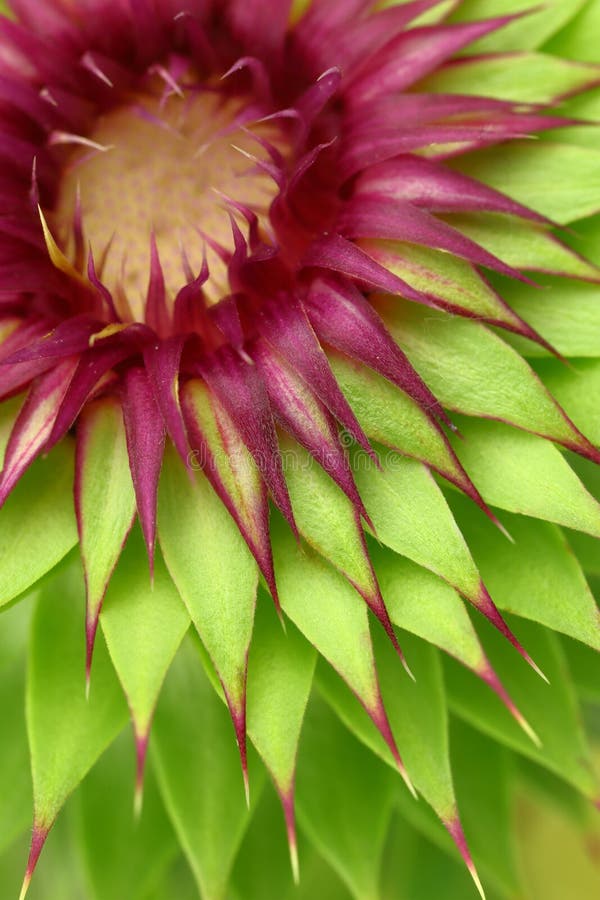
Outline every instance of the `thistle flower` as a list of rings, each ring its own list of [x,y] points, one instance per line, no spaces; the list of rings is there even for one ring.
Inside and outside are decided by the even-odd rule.
[[[11,0],[14,17],[0,19],[0,265],[2,426],[6,447],[0,485],[2,543],[1,604],[36,593],[27,674],[27,726],[33,776],[33,835],[22,897],[57,813],[124,726],[127,704],[135,733],[137,830],[123,843],[137,849],[117,867],[113,834],[123,828],[119,791],[100,787],[127,769],[127,761],[92,771],[82,786],[83,820],[95,801],[103,810],[111,883],[92,829],[83,840],[94,896],[172,897],[179,889],[141,882],[134,857],[144,874],[184,853],[205,898],[285,896],[290,875],[279,867],[281,827],[264,786],[266,769],[281,799],[294,876],[298,878],[296,804],[303,836],[316,850],[356,898],[378,897],[384,840],[407,828],[391,815],[401,809],[412,829],[460,856],[483,894],[467,838],[498,895],[516,896],[515,871],[491,851],[498,823],[478,823],[487,802],[501,819],[499,793],[476,805],[477,790],[501,788],[500,745],[530,759],[581,794],[594,801],[599,794],[574,692],[597,700],[598,610],[581,567],[597,576],[600,508],[593,496],[598,450],[600,323],[595,287],[600,271],[557,235],[558,226],[592,215],[600,205],[599,164],[581,118],[548,107],[600,82],[600,68],[533,53],[494,55],[477,49],[534,31],[538,45],[565,23],[555,11],[464,21],[457,2],[418,0],[387,6],[367,0],[319,0],[293,8],[284,0]],[[455,767],[466,790],[465,831],[459,816],[448,747],[448,709],[454,718]],[[3,613],[15,656],[31,600]],[[146,756],[157,702],[148,808],[141,812]],[[394,898],[408,894],[391,861],[385,869]],[[563,127],[570,143],[528,138]],[[159,865],[152,831],[166,835]],[[571,529],[575,557],[557,525]],[[546,292],[524,272],[540,272]]]

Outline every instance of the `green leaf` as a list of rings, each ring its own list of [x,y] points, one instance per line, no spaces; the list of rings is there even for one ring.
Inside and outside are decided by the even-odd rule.
[[[4,851],[17,836],[26,831],[30,823],[32,796],[28,760],[28,752],[24,710],[25,690],[25,676],[23,658],[3,667],[0,682],[0,718],[3,728],[4,738],[0,743],[0,795],[2,799],[0,806],[0,852]],[[11,615],[12,611],[3,615],[0,625],[4,626],[5,616]]]
[[[429,77],[422,83],[422,87],[428,91],[463,94],[481,94],[483,85],[485,96],[525,103],[549,103],[565,95],[581,90],[594,81],[597,76],[595,67],[576,63],[544,53],[514,53],[515,45],[506,48],[508,52],[498,56],[469,58],[454,61]],[[597,52],[590,61],[597,62]]]
[[[600,276],[598,268],[561,242],[550,232],[539,226],[513,218],[508,228],[506,217],[483,213],[471,213],[462,215],[452,214],[446,217],[450,224],[508,264],[515,268],[591,280],[597,282]]]
[[[292,880],[283,831],[281,827],[281,811],[275,792],[268,786],[263,792],[254,814],[251,827],[246,834],[235,864],[229,895],[232,900],[264,900],[269,897],[276,897],[280,900],[312,900],[316,897],[325,897],[329,900],[347,900],[350,896],[344,884],[301,833],[301,880],[296,886]]]
[[[286,479],[298,529],[307,542],[344,574],[363,596],[372,597],[376,594],[377,588],[364,543],[363,533],[354,505],[340,488],[305,449],[289,438],[282,435],[280,445],[290,463],[286,468]]]
[[[528,431],[533,431],[560,442],[580,443],[581,439],[567,421],[536,375],[519,354],[483,325],[431,310],[424,310],[416,305],[394,300],[386,303],[385,317],[394,335],[426,382],[446,407],[468,415],[500,419]]]
[[[102,627],[110,655],[128,701],[135,731],[138,761],[138,775],[137,790],[141,792],[144,762],[153,713],[166,673],[189,626],[189,616],[159,556],[155,560],[154,581],[150,584],[147,557],[141,535],[136,530],[130,538],[112,577],[101,616]]]
[[[498,148],[491,148],[468,155],[460,163],[460,167],[471,176],[502,191],[527,206],[543,214],[555,222],[566,224],[596,213],[600,208],[600,154],[596,151],[575,145],[546,141],[513,141]]]
[[[27,878],[31,875],[40,847],[65,800],[120,731],[127,718],[127,711],[118,682],[103,643],[98,647],[94,687],[90,700],[86,701],[84,686],[85,658],[84,635],[84,591],[82,574],[76,562],[60,573],[41,590],[33,621],[30,645],[27,687],[27,720],[33,780],[34,806],[34,836]]]
[[[522,890],[515,853],[513,833],[511,781],[514,773],[509,755],[505,748],[455,718],[451,720],[450,739],[452,767],[460,811],[475,860],[481,864],[482,869],[493,877],[495,883],[507,898],[515,898]]]
[[[518,627],[529,650],[539,663],[548,677],[550,684],[545,683],[523,665],[516,664],[514,651],[485,624],[480,630],[494,667],[541,740],[541,747],[536,747],[510,718],[499,702],[490,697],[483,684],[449,658],[445,660],[445,673],[450,709],[468,723],[509,747],[536,761],[570,783],[585,795],[594,799],[598,796],[598,788],[590,760],[590,754],[582,726],[580,714],[566,662],[556,635],[536,624],[522,620]]]
[[[594,63],[598,63],[598,51],[597,36],[600,31],[600,9],[597,3],[592,1],[584,5],[579,14],[553,39],[548,48],[550,52],[558,52],[568,58],[587,61]]]
[[[573,361],[570,367],[558,364],[553,360],[543,360],[536,363],[536,369],[545,385],[554,395],[574,422],[593,443],[600,445],[600,416],[598,412],[598,398],[600,394],[600,359],[578,359]]]
[[[459,257],[443,251],[390,241],[365,241],[360,243],[374,259],[423,294],[433,296],[443,304],[465,310],[475,318],[491,319],[518,327],[522,324],[509,308],[505,305],[473,266]]]
[[[139,822],[134,820],[131,804],[131,785],[134,776],[128,736],[123,733],[87,776],[76,795],[77,807],[77,834],[92,888],[89,900],[114,900],[121,897],[130,900],[146,900],[148,890],[157,882],[179,850],[177,842],[161,802],[152,772],[148,772],[144,812]]]
[[[459,457],[486,501],[494,507],[553,522],[600,537],[600,505],[589,493],[558,450],[546,440],[498,422],[460,418],[456,417],[456,422],[463,439],[455,438],[454,445]]]
[[[247,655],[251,639],[258,581],[258,568],[235,523],[203,474],[188,472],[172,447],[166,450],[160,486],[158,527],[160,543],[168,569],[217,671],[223,686],[234,722],[244,765]]]
[[[371,553],[384,597],[394,624],[422,638],[448,653],[480,675],[485,670],[486,662],[481,644],[467,612],[465,605],[454,589],[437,576],[407,559],[390,552],[372,542]]]
[[[246,807],[234,736],[227,712],[205,675],[197,654],[190,640],[186,638],[168,674],[157,708],[151,750],[162,796],[181,845],[193,871],[201,894],[211,900],[225,899],[230,871],[251,815]],[[258,769],[253,775],[253,795],[256,799],[260,794],[262,774]]]
[[[448,444],[422,408],[406,394],[386,379],[349,358],[332,352],[328,358],[336,378],[365,433],[372,439],[397,450],[407,456],[423,461],[455,483],[462,484],[465,478],[451,452]]]
[[[392,784],[395,776],[343,727],[336,718],[323,704],[313,701],[310,706],[303,735],[298,775],[298,815],[302,829],[347,885],[356,900],[377,900],[380,864],[393,804]]]
[[[543,279],[543,290],[533,290],[528,286],[517,284],[511,285],[510,296],[511,307],[549,342],[564,357],[600,357],[600,305],[597,285],[583,284],[563,279]],[[527,341],[516,335],[510,339],[523,355],[534,357],[541,356],[548,357],[548,351],[533,342]]]
[[[471,20],[526,11],[526,15],[469,46],[469,53],[497,52],[507,49],[535,49],[543,44],[573,18],[584,4],[586,0],[547,0],[542,6],[534,7],[526,0],[503,0],[500,5],[497,0],[466,0],[460,7],[457,16],[461,20]]]
[[[410,791],[414,790],[400,758],[392,735],[379,688],[367,613],[367,606],[342,575],[308,548],[299,548],[289,531],[278,526],[272,535],[277,576],[283,609],[304,635],[341,676],[363,705],[390,748],[400,773]]]
[[[419,463],[390,452],[381,456],[381,469],[356,467],[355,475],[358,487],[379,539],[390,548],[440,576],[467,597],[475,599],[480,595],[481,580],[476,566],[440,489],[426,467]]]
[[[567,637],[561,637],[561,643],[573,680],[580,698],[596,704],[600,702],[600,655],[595,651]]]
[[[549,628],[565,633],[600,651],[600,619],[597,606],[582,572],[561,531],[554,525],[517,516],[506,515],[506,525],[515,543],[510,543],[457,496],[451,501],[458,521],[487,584],[499,607],[507,611],[543,624]]]
[[[235,862],[230,887],[230,895],[239,900],[264,900],[269,896],[284,898],[292,889],[292,879],[288,860],[284,830],[281,825],[281,811],[279,802],[274,790],[268,784],[262,792],[253,815],[252,827],[248,829]],[[304,881],[305,856],[303,852],[302,861],[303,867],[301,884]]]
[[[115,398],[107,397],[85,408],[78,424],[75,492],[81,551],[85,572],[87,603],[86,620],[88,678],[99,613],[108,583],[133,522],[136,508],[134,490],[130,471],[124,423],[120,404]]]
[[[456,807],[450,770],[447,731],[447,717],[440,662],[436,650],[413,636],[404,635],[403,640],[415,678],[414,682],[403,677],[399,660],[377,630],[374,636],[377,664],[385,704],[399,748],[416,788],[444,821],[449,822],[456,813]],[[320,666],[318,682],[320,689],[342,720],[364,743],[391,765],[393,761],[364,712],[334,673]]]
[[[316,656],[315,651],[291,623],[283,630],[270,597],[262,596],[257,608],[255,631],[250,651],[248,669],[248,730],[252,741],[272,776],[281,797],[288,820],[292,853],[295,853],[295,837],[293,833],[293,796],[297,749],[303,720],[312,685]]]
[[[61,561],[77,542],[77,535],[72,496],[73,464],[72,444],[65,440],[46,458],[37,460],[25,474],[0,511],[0,556],[2,560],[0,571],[0,606],[5,605],[26,591]]]
[[[273,533],[273,543],[277,577],[283,609],[304,635],[340,674],[367,708],[374,712],[379,706],[380,700],[367,614],[367,607],[357,593],[335,569],[309,549],[300,549],[291,535],[280,526]]]

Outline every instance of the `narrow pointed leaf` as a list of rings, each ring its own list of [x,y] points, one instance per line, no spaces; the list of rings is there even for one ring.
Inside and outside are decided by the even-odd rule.
[[[294,786],[298,745],[303,720],[312,685],[316,656],[314,649],[297,631],[293,625],[287,625],[285,634],[272,605],[264,595],[258,605],[254,635],[248,663],[248,729],[251,740],[263,759],[272,777],[283,804],[293,865],[297,864],[295,857],[297,852],[294,819]]]
[[[502,509],[556,523],[600,537],[600,506],[586,489],[560,452],[552,445],[543,439],[498,422],[461,418],[457,418],[457,424],[464,440],[456,439],[454,443],[456,450],[487,502]]]
[[[425,463],[463,491],[482,507],[483,501],[461,465],[442,429],[436,426],[428,414],[406,394],[376,373],[367,370],[340,354],[332,354],[330,362],[338,380],[354,411],[369,437],[391,448]]]
[[[158,484],[165,443],[165,430],[163,419],[155,400],[150,379],[142,367],[131,367],[126,374],[123,399],[123,414],[125,425],[130,469],[135,490],[137,510],[146,544],[151,572],[153,567],[156,536],[156,512]]]
[[[394,624],[436,646],[471,670],[494,691],[506,708],[508,714],[513,717],[530,739],[536,742],[537,738],[500,681],[484,651],[464,604],[456,592],[437,576],[408,560],[382,548],[372,547],[371,551],[382,586],[382,590]]]
[[[397,643],[367,551],[359,513],[347,497],[303,448],[289,441],[283,441],[282,445],[288,454],[287,481],[299,529],[309,544],[319,552],[346,576],[381,622],[396,647]],[[367,457],[369,468],[372,462]]]
[[[115,399],[107,397],[89,406],[79,419],[77,439],[75,493],[78,527],[86,581],[87,608],[86,613],[87,671],[89,677],[98,618],[110,576],[118,560],[135,515],[135,496],[129,465],[125,429],[120,405]]]
[[[423,312],[414,306],[394,301],[394,306],[386,305],[386,318],[395,336],[426,380],[447,407],[469,415],[498,419],[528,431],[538,433],[582,454],[597,458],[599,453],[569,420],[525,361],[496,335],[477,322],[456,319],[434,311]],[[489,371],[502,372],[502,378],[489,379]]]
[[[544,624],[550,629],[562,632],[600,650],[600,616],[597,605],[579,565],[560,530],[553,525],[512,515],[506,515],[506,524],[514,540],[512,544],[507,541],[478,516],[474,518],[469,507],[457,496],[452,504],[459,522],[484,578],[500,608]]]
[[[152,585],[138,534],[134,534],[130,538],[113,575],[102,610],[100,621],[112,661],[128,701],[134,727],[138,766],[136,786],[140,800],[145,757],[154,710],[166,673],[189,626],[189,617],[162,561],[157,559]]]
[[[23,478],[0,512],[0,554],[3,558],[0,573],[0,606],[5,605],[31,587],[64,558],[77,542],[77,531],[72,498],[73,460],[73,448],[70,442],[64,442],[47,457],[37,460]]]
[[[483,582],[467,545],[441,492],[430,473],[422,464],[389,453],[378,471],[357,473],[357,482],[379,539],[392,549],[439,575],[451,585],[493,623],[529,664],[536,668],[536,664],[507,627]]]
[[[550,365],[548,361],[541,361],[536,368],[546,387],[553,393],[577,426],[582,428],[593,443],[600,445],[600,419],[597,401],[600,384],[600,359],[581,359],[574,362],[571,368]]]
[[[202,468],[214,489],[235,521],[257,562],[276,603],[277,599],[269,534],[269,512],[267,492],[256,463],[232,421],[220,403],[200,379],[187,382],[182,392],[182,406],[192,448],[191,455],[193,469]]]
[[[274,549],[283,609],[305,636],[342,677],[363,705],[390,748],[402,776],[407,778],[392,735],[379,688],[369,628],[366,605],[342,576],[309,549],[302,551],[294,544],[293,539],[280,528],[274,536]]]
[[[513,791],[512,787],[513,763],[504,747],[500,746],[454,717],[451,722],[450,735],[451,761],[461,813],[475,859],[486,873],[490,873],[503,895],[508,897],[517,896],[523,888],[517,860],[512,818]]]
[[[252,634],[258,577],[257,566],[234,522],[203,474],[197,472],[193,484],[173,448],[169,448],[165,460],[160,490],[159,519],[160,542],[169,572],[186,606],[188,612],[212,660],[223,686],[234,724],[245,774],[246,760],[246,680],[248,651]]]
[[[541,748],[536,747],[506,715],[500,704],[492,700],[482,684],[467,671],[450,660],[445,660],[445,671],[450,709],[470,724],[516,751],[534,760],[570,783],[585,795],[595,800],[598,795],[597,779],[593,772],[590,753],[582,726],[579,709],[564,657],[557,637],[534,623],[522,621],[518,624],[531,650],[548,676],[549,685],[526,670],[516,671],[512,660],[507,657],[507,647],[489,628],[485,628],[485,646],[495,668],[540,738]]]
[[[577,92],[596,81],[597,71],[594,66],[574,62],[567,58],[563,58],[540,52],[513,53],[514,47],[510,47],[507,52],[497,56],[468,58],[456,61],[430,76],[423,84],[423,89],[459,94],[480,94],[485,84],[485,96],[525,103],[548,103],[565,95]],[[597,62],[596,54],[590,62]]]
[[[99,642],[96,662],[94,691],[88,702],[83,689],[83,676],[85,669],[85,646],[81,638],[84,618],[84,584],[78,564],[74,562],[43,587],[34,617],[30,645],[27,686],[27,720],[33,780],[34,808],[34,825],[31,852],[26,879],[30,878],[47,834],[65,801],[126,722],[127,710],[116,677],[103,643]]]
[[[162,796],[179,840],[202,894],[215,900],[225,900],[230,871],[250,818],[241,788],[238,756],[232,736],[228,714],[206,677],[196,651],[187,638],[169,671],[157,709],[151,752]],[[262,777],[258,769],[253,775],[253,795],[259,797]]]
[[[300,824],[323,855],[347,885],[356,900],[377,900],[379,870],[393,803],[394,775],[350,734],[324,705],[315,701],[311,704],[304,731],[298,779],[298,812]]]
[[[113,900],[118,897],[138,898],[149,895],[178,852],[178,844],[161,800],[153,773],[149,770],[145,792],[144,813],[138,822],[131,813],[131,751],[129,735],[125,732],[115,742],[83,781],[76,798],[77,807],[76,832],[90,881],[93,900]]]
[[[600,353],[600,309],[597,286],[569,281],[545,278],[542,291],[520,290],[520,286],[512,285],[510,295],[511,306],[565,357],[598,357]],[[548,356],[548,351],[541,347],[515,338],[520,353],[526,356]]]
[[[521,142],[513,141],[510,145],[485,151],[474,155],[464,164],[467,174],[506,193],[518,201],[556,222],[564,224],[592,215],[600,209],[600,167],[597,153],[590,149],[573,145],[547,142]]]
[[[25,668],[22,658],[2,667],[2,676],[0,682],[0,714],[6,734],[11,737],[0,742],[0,792],[2,799],[0,806],[0,852],[4,851],[20,834],[25,833],[30,824],[32,799],[31,792],[31,781],[29,773],[27,737],[24,710],[25,688]],[[14,611],[3,613],[3,618],[8,615],[13,615]]]
[[[539,47],[572,19],[584,4],[585,0],[549,0],[539,7],[523,6],[522,0],[503,0],[502,9],[503,13],[519,13],[526,9],[526,14],[492,35],[479,41],[475,45],[477,52],[497,52],[506,48],[527,50]],[[498,6],[493,0],[470,0],[460,12],[460,16],[478,18],[497,14]]]
[[[73,375],[77,363],[72,360],[66,360],[41,377],[32,387],[16,419],[7,443],[2,470],[0,474],[0,505],[4,502],[24,472],[46,446],[56,420],[61,403]]]
[[[572,277],[597,282],[600,277],[600,270],[592,263],[577,253],[561,241],[552,233],[539,226],[513,219],[508,229],[502,217],[481,213],[471,213],[467,215],[453,214],[447,218],[457,228],[516,268],[531,271]]]
[[[415,247],[400,243],[382,241],[368,245],[371,255],[414,287],[431,297],[440,307],[467,317],[479,319],[499,325],[524,336],[535,339],[535,334],[492,289],[474,268],[467,262],[451,254],[424,247]]]

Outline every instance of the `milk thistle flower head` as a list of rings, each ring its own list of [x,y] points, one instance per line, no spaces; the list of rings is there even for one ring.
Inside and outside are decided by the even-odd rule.
[[[10,836],[26,828],[18,698],[28,620],[26,719],[33,780],[33,831],[22,897],[59,811],[79,783],[79,839],[94,897],[181,897],[172,861],[186,857],[203,898],[287,896],[292,880],[281,844],[286,831],[294,878],[299,876],[296,810],[308,871],[298,890],[322,896],[416,897],[396,852],[410,834],[428,859],[457,853],[483,894],[474,859],[498,896],[517,896],[517,875],[507,855],[507,756],[531,760],[523,778],[562,780],[570,797],[598,800],[598,787],[577,704],[598,699],[598,610],[583,569],[598,577],[598,483],[600,322],[596,267],[569,245],[576,238],[559,227],[600,209],[600,162],[580,113],[550,107],[600,82],[600,68],[531,52],[490,53],[489,48],[536,47],[568,23],[554,10],[521,14],[500,0],[491,19],[470,15],[495,4],[413,0],[396,5],[350,0],[130,0],[11,0],[12,15],[0,20],[0,411],[5,450],[0,480],[1,599],[7,657],[3,715],[20,753]],[[130,716],[136,749],[116,743],[96,766]],[[133,826],[126,775],[135,756]],[[271,781],[284,809],[273,808]]]

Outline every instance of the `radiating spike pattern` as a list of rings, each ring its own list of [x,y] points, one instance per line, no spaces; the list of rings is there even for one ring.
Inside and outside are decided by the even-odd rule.
[[[325,877],[322,896],[386,897],[384,845],[398,811],[461,859],[481,896],[488,877],[495,896],[526,896],[492,857],[495,821],[476,831],[474,809],[454,796],[447,725],[456,718],[560,777],[590,801],[600,795],[575,696],[598,703],[598,658],[576,655],[600,650],[600,624],[593,592],[598,586],[600,331],[597,297],[600,259],[593,259],[600,201],[597,148],[586,121],[599,115],[586,90],[600,83],[600,60],[590,58],[583,4],[558,4],[513,14],[514,3],[450,0],[185,0],[9,0],[10,14],[0,16],[0,607],[33,590],[40,573],[36,639],[28,656],[27,727],[33,762],[34,824],[23,898],[57,811],[117,731],[94,672],[114,665],[134,719],[135,836],[112,821],[99,847],[140,846],[119,870],[95,868],[93,847],[85,849],[94,898],[140,896],[159,840],[169,861],[181,847],[202,897],[287,897],[293,880]],[[436,648],[418,656],[411,691],[431,691],[420,720],[388,707],[397,694],[379,689],[381,628],[401,679],[413,671],[399,626]],[[304,717],[348,742],[338,756],[347,780],[323,802],[328,760],[302,761]],[[85,736],[71,726],[45,669],[60,683],[60,647],[88,690]],[[60,561],[60,610],[86,612],[80,650],[46,626],[54,568]],[[74,520],[51,502],[50,483],[64,483],[64,449],[75,443]],[[464,534],[493,532],[514,567],[514,583],[501,577],[479,540],[468,548]],[[261,850],[252,822],[271,818],[271,798],[256,766],[258,751],[282,804]],[[292,873],[267,864],[277,827],[287,837]],[[145,547],[149,566],[125,574],[128,540]],[[92,776],[82,785],[81,822],[103,794]],[[503,449],[490,454],[489,433],[471,425],[476,418],[496,426]],[[43,729],[59,733],[66,755],[58,766]],[[225,735],[236,741],[243,774],[231,771]],[[364,772],[381,801],[373,812],[359,783]],[[438,815],[430,820],[409,805],[419,793]],[[562,33],[577,63],[552,56]],[[149,726],[164,678],[164,700],[158,700],[156,754]],[[0,746],[0,795],[10,767]],[[165,869],[163,897],[180,894]],[[266,592],[277,630],[263,624]],[[194,756],[189,736],[202,736],[202,755]],[[370,848],[356,866],[358,834]],[[175,654],[191,619],[195,632]],[[305,841],[319,849],[303,861]],[[441,653],[453,661],[442,678]],[[80,554],[67,555],[78,532]],[[410,790],[398,794],[398,773]]]

